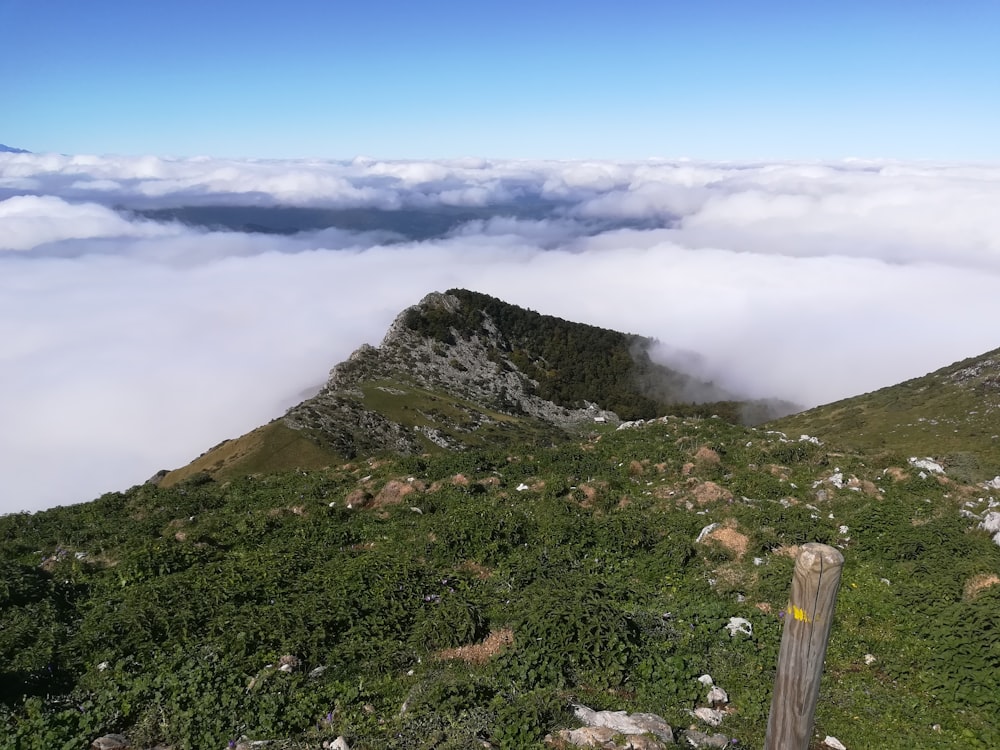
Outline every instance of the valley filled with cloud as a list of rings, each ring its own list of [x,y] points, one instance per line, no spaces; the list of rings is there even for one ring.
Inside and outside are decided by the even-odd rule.
[[[812,406],[886,386],[1000,346],[994,321],[1000,318],[1000,167],[961,164],[853,161],[796,163],[490,161],[274,161],[0,154],[0,466],[0,513],[68,504],[127,487],[277,416],[322,384],[329,369],[362,343],[377,344],[396,314],[431,291],[463,286],[559,317],[656,337],[661,360],[751,397],[777,397]]]

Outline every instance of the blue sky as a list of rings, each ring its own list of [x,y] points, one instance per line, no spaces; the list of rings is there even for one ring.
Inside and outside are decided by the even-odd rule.
[[[320,2],[308,0],[139,3],[134,0],[0,0],[0,142],[37,151],[250,157],[393,158],[501,157],[508,158],[564,158],[833,159],[847,157],[979,161],[1000,161],[1000,53],[996,43],[1000,2],[729,2],[511,0]]]

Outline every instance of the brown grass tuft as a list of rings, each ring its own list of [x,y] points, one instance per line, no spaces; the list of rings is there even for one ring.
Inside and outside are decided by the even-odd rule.
[[[992,586],[1000,584],[1000,578],[996,574],[988,573],[983,573],[972,577],[967,580],[963,588],[963,599],[967,601],[973,600],[981,593]]]
[[[509,629],[504,629],[497,631],[492,631],[486,639],[480,643],[445,649],[436,653],[435,657],[441,660],[459,659],[467,663],[480,665],[485,663],[497,654],[504,646],[512,644],[514,640],[513,631]]]

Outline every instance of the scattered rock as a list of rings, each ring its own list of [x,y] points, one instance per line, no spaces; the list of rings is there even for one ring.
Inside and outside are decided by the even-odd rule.
[[[696,730],[688,730],[684,736],[685,741],[688,746],[699,749],[720,748],[725,748],[729,743],[729,738],[722,734],[717,734],[709,735]]]
[[[987,514],[979,526],[992,535],[993,541],[1000,547],[1000,512],[993,511]]]
[[[278,665],[278,671],[289,673],[298,669],[301,663],[299,658],[293,655],[284,655],[279,658]]]
[[[716,529],[720,527],[718,523],[712,523],[702,529],[696,538],[695,543],[701,543],[710,534]]]
[[[945,471],[943,466],[929,457],[922,458],[910,457],[908,462],[913,467],[934,473],[943,474]]]
[[[625,735],[635,735],[652,734],[668,743],[674,743],[673,730],[662,718],[654,714],[646,713],[629,714],[624,711],[595,711],[585,706],[577,704],[574,708],[574,715],[582,722],[589,727],[603,727]]]
[[[827,735],[822,743],[827,747],[833,750],[847,750],[846,746],[835,737]]]
[[[131,747],[128,741],[123,735],[117,734],[108,734],[93,740],[90,746],[90,750],[127,750]]]
[[[698,677],[698,681],[704,685],[709,686],[713,686],[713,678],[708,674],[703,674]]]
[[[710,707],[725,706],[728,702],[728,695],[725,690],[717,686],[713,686],[709,691],[706,699]]]
[[[724,716],[723,712],[716,709],[705,707],[698,707],[691,712],[693,716],[712,727],[718,726],[722,723]]]
[[[752,636],[752,625],[749,620],[739,617],[731,617],[729,622],[725,627],[729,632],[731,637],[741,634]]]

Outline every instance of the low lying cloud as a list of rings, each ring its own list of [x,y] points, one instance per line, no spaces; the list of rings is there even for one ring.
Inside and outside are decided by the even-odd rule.
[[[159,469],[180,466],[210,446],[278,416],[362,343],[377,343],[396,314],[431,291],[464,286],[549,314],[659,338],[661,359],[751,397],[779,397],[809,406],[876,389],[996,347],[1000,273],[1000,167],[884,163],[770,164],[524,162],[236,161],[5,154],[0,157],[0,410],[0,513],[77,502],[142,481]],[[243,206],[258,212],[205,213],[173,211],[191,207]],[[268,228],[271,219],[303,225]],[[311,213],[270,213],[305,206]]]

